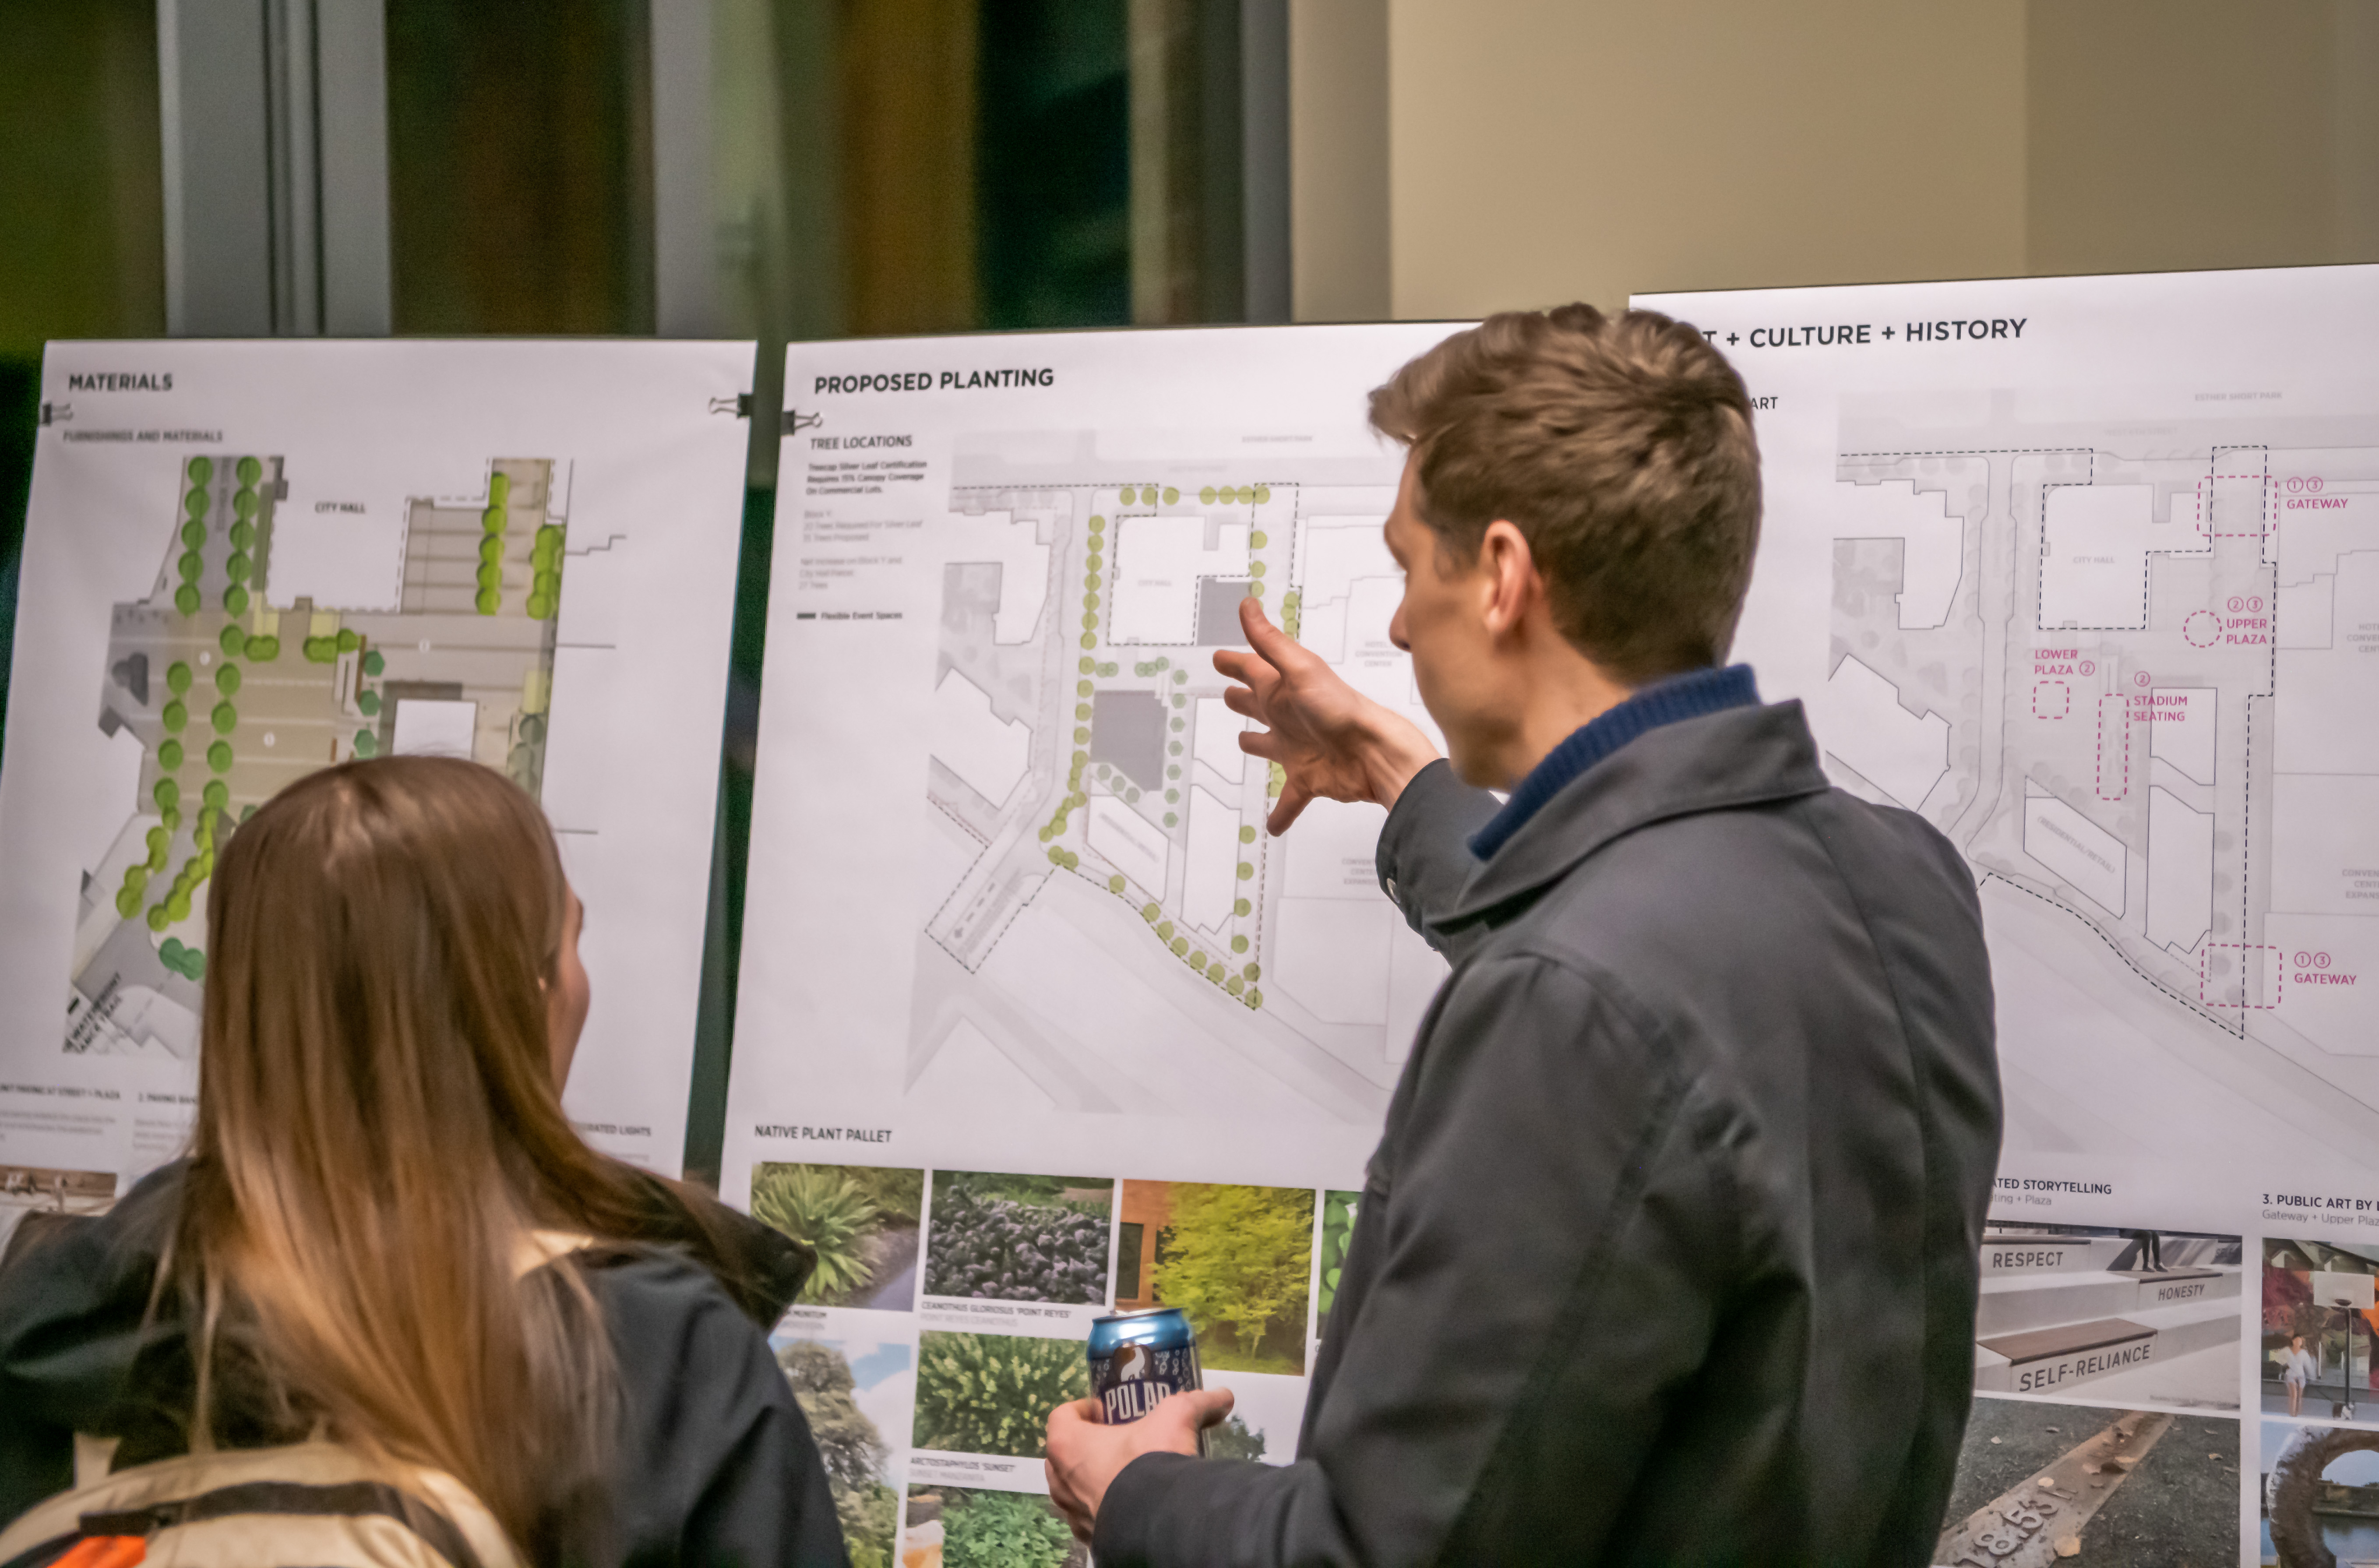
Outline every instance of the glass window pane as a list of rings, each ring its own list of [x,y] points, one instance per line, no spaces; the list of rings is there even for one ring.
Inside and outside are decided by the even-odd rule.
[[[638,333],[653,330],[649,62],[645,6],[636,0],[584,0],[568,6],[490,6],[468,0],[404,0],[388,7],[387,39],[393,324],[400,333]]]

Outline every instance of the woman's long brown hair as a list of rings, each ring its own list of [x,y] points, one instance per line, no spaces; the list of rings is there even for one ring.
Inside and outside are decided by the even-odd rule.
[[[574,1261],[521,1275],[520,1261],[538,1229],[633,1238],[650,1224],[657,1185],[585,1146],[562,1112],[549,1065],[546,986],[555,982],[568,890],[548,826],[531,799],[494,771],[464,760],[405,757],[333,766],[296,782],[229,835],[211,880],[197,1133],[165,1285],[180,1291],[195,1344],[194,1446],[220,1440],[226,1410],[263,1399],[284,1429],[315,1430],[388,1457],[445,1470],[477,1491],[524,1550],[547,1557],[557,1527],[599,1501],[619,1385],[600,1313]]]

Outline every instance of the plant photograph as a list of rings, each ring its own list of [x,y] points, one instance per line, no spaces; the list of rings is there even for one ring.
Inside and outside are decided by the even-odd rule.
[[[1055,1405],[1089,1395],[1089,1381],[1084,1345],[1073,1340],[927,1330],[921,1338],[913,1434],[915,1448],[1033,1459],[1045,1455],[1045,1421]]]
[[[761,1163],[753,1172],[751,1212],[755,1218],[816,1249],[818,1267],[798,1298],[803,1304],[907,1311],[915,1304],[924,1187],[923,1170],[784,1163]]]
[[[1251,1429],[1243,1417],[1234,1414],[1205,1432],[1205,1456],[1210,1458],[1262,1461],[1266,1458],[1267,1436],[1260,1430]]]
[[[1115,1184],[1111,1179],[940,1171],[935,1174],[924,1284],[927,1296],[1093,1305],[1105,1302],[1109,1239]]]
[[[1304,1372],[1315,1222],[1315,1193],[1310,1189],[1210,1184],[1124,1182],[1120,1212],[1128,1245],[1137,1236],[1147,1259],[1145,1296],[1133,1302],[1184,1309],[1197,1332],[1202,1366],[1210,1372],[1225,1370],[1298,1376]],[[1119,1283],[1117,1304],[1126,1305]]]
[[[819,1448],[852,1568],[892,1568],[898,1498],[890,1478],[891,1448],[883,1434],[904,1429],[914,1385],[909,1347],[902,1344],[862,1343],[778,1337],[771,1347]]]
[[[909,1490],[902,1558],[904,1568],[1088,1568],[1088,1548],[1075,1538],[1044,1495],[984,1489],[912,1485]]]
[[[1324,1192],[1320,1245],[1320,1282],[1315,1306],[1317,1343],[1326,1335],[1346,1254],[1355,1225],[1360,1194],[1354,1191],[1334,1190]]]

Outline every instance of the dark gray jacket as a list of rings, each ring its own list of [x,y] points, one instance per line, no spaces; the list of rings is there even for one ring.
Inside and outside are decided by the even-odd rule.
[[[1565,786],[1483,866],[1464,844],[1496,804],[1436,764],[1414,779],[1389,815],[1378,853],[1383,887],[1455,969],[1429,1012],[1389,1110],[1310,1389],[1298,1463],[1283,1468],[1151,1454],[1128,1466],[1105,1496],[1094,1549],[1102,1568],[1136,1564],[1672,1563],[1925,1564],[1938,1536],[1969,1405],[1979,1240],[2000,1138],[1990,984],[1974,886],[1952,847],[1914,814],[1876,808],[1828,787],[1797,703],[1690,718],[1639,736]]]

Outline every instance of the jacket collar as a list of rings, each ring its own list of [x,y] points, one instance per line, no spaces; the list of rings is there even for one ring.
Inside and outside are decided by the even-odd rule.
[[[1475,857],[1488,860],[1564,787],[1633,740],[1663,726],[1733,707],[1757,706],[1759,699],[1750,665],[1697,669],[1647,685],[1579,728],[1556,746],[1519,782],[1500,812],[1468,841]]]
[[[1829,790],[1800,702],[1742,706],[1664,725],[1636,736],[1574,778],[1548,800],[1473,874],[1453,909],[1431,923],[1443,930],[1469,923],[1557,880],[1606,845],[1644,826],[1679,817],[1802,797]]]

